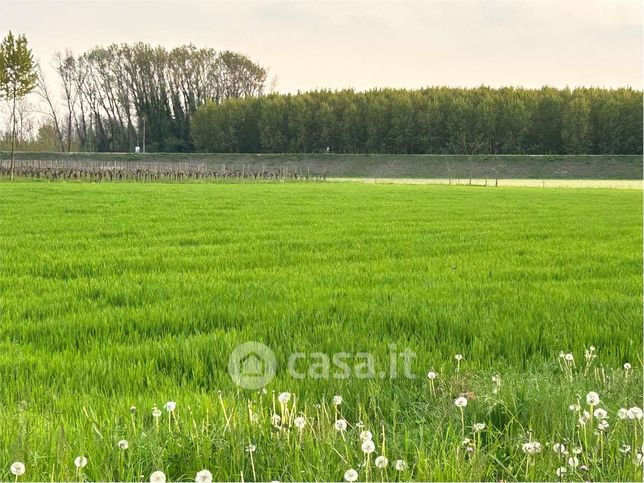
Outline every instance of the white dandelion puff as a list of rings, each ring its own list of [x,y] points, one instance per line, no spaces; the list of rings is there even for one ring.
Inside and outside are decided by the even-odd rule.
[[[281,416],[277,414],[273,414],[271,417],[271,422],[273,426],[280,426],[281,422]]]
[[[362,451],[366,454],[370,454],[374,452],[375,450],[375,445],[373,441],[369,439],[364,441],[361,446]]]
[[[129,448],[129,444],[127,440],[120,440],[117,444],[118,448],[122,450],[125,450]]]
[[[552,448],[555,453],[565,455],[563,454],[567,454],[567,450],[564,444],[560,443],[555,443]]]
[[[249,453],[254,453],[256,450],[256,445],[255,445],[251,443],[246,447],[246,451]]]
[[[337,431],[345,431],[347,428],[347,421],[343,419],[339,419],[335,421],[334,426]]]
[[[163,412],[156,407],[154,407],[152,411],[152,416],[156,418],[157,418],[161,417],[162,413]]]
[[[381,455],[382,456],[378,456],[375,460],[375,464],[377,468],[381,469],[385,469],[388,465],[388,460],[385,456]]]
[[[628,408],[627,414],[628,418],[632,420],[641,420],[643,416],[643,412],[641,408],[637,407],[633,407],[629,409]]]
[[[165,407],[166,411],[171,412],[173,412],[176,408],[176,402],[172,401],[168,401],[167,403],[166,401]]]
[[[624,420],[627,419],[628,415],[628,410],[625,408],[621,408],[617,411],[617,415],[620,420]]]
[[[541,444],[539,442],[533,441],[531,442],[525,443],[522,445],[522,449],[524,453],[531,454],[536,454],[541,452],[542,448]]]
[[[568,407],[571,412],[576,412],[580,411],[581,407],[577,404],[572,404]]]
[[[619,450],[622,454],[626,454],[630,453],[631,449],[631,446],[626,444],[623,444],[619,449]]]
[[[360,433],[360,438],[363,442],[368,440],[372,440],[373,438],[373,436],[371,432],[367,430],[365,430]]]
[[[560,477],[564,476],[567,472],[567,468],[562,466],[562,467],[557,468],[556,473],[557,476]]]
[[[12,463],[10,467],[10,473],[17,477],[24,475],[24,474],[26,470],[24,463],[17,461],[13,463]]]
[[[574,361],[574,357],[572,353],[569,353],[565,354],[564,358],[567,362],[571,362]]]
[[[88,462],[87,458],[83,456],[79,456],[75,458],[74,463],[77,468],[82,468],[86,466]]]
[[[164,472],[160,471],[154,471],[150,476],[150,483],[166,483],[166,476]]]
[[[197,483],[212,483],[213,476],[211,472],[209,470],[205,469],[200,471],[196,474],[195,481]]]
[[[625,371],[627,371],[631,370],[632,367],[630,363],[626,362],[627,363],[624,363],[623,367]]]
[[[401,459],[399,459],[395,461],[394,466],[395,470],[399,471],[400,472],[404,471],[407,467],[407,465],[405,461]]]
[[[577,468],[579,465],[579,459],[576,457],[572,456],[568,458],[568,465],[573,468]]]
[[[607,411],[601,408],[597,408],[594,412],[594,416],[599,419],[606,419],[608,416]]]
[[[332,402],[334,406],[338,406],[342,404],[343,400],[342,396],[340,395],[335,395],[333,398]]]
[[[457,354],[454,356],[455,360],[461,362],[459,361],[463,360],[463,355],[461,354]]]
[[[278,401],[283,405],[285,405],[290,401],[291,397],[291,393],[287,392],[281,392],[278,397]]]
[[[600,400],[600,398],[597,392],[591,391],[586,396],[586,401],[588,405],[595,406],[599,404]]]
[[[484,430],[486,426],[485,423],[475,423],[473,426],[474,433],[475,432],[480,432]]]
[[[429,371],[427,374],[427,378],[430,380],[433,380],[437,378],[437,373],[433,371]]]
[[[305,418],[300,416],[294,419],[294,423],[295,427],[299,429],[299,430],[303,430],[306,425],[306,420]]]
[[[348,469],[344,474],[344,478],[346,482],[352,483],[358,480],[358,472],[354,469]]]
[[[468,402],[466,398],[462,396],[457,398],[454,401],[454,403],[457,407],[462,408],[466,407]]]

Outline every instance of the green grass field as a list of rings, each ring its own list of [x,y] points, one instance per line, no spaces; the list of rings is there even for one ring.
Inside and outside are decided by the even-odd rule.
[[[635,410],[622,420],[617,410],[642,406],[642,191],[345,184],[99,184],[0,182],[0,480],[148,480],[152,472],[162,470],[169,480],[193,481],[198,470],[208,469],[216,480],[342,480],[347,469],[356,469],[360,480],[642,480],[642,421]],[[388,368],[393,345],[400,353],[407,347],[417,355],[410,367],[416,378],[293,378],[286,369],[291,353],[371,353],[378,369]],[[227,374],[230,351],[246,340],[263,342],[277,354],[277,375],[264,392],[239,389]],[[360,432],[371,430],[376,451],[362,453]],[[25,462],[26,473],[16,479],[8,469],[14,461]],[[602,402],[590,408],[585,399],[588,392],[597,391]],[[373,458],[384,454],[390,460],[386,468],[377,468]],[[293,394],[285,406],[275,399],[284,390]],[[532,455],[525,443],[541,442],[542,451]],[[597,429],[604,417],[596,408],[608,411],[608,428]],[[453,402],[461,395],[469,400],[462,412]],[[87,456],[87,467],[76,469],[75,457]],[[338,418],[348,421],[346,432],[334,429]],[[564,443],[567,455],[553,452],[554,443]],[[163,409],[167,400],[178,403],[173,413]],[[574,365],[559,356],[560,351],[574,355]],[[393,467],[398,458],[407,464],[400,472]],[[344,397],[339,407],[332,404],[334,394]],[[425,376],[430,369],[438,374],[432,383]],[[270,421],[274,412],[282,416],[279,425]],[[119,440],[128,440],[129,449],[119,449]],[[157,419],[152,414],[154,405],[163,411]]]

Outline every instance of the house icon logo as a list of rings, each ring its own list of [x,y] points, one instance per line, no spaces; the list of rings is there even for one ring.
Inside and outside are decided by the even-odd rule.
[[[275,376],[277,364],[275,355],[271,349],[264,344],[258,342],[250,341],[237,346],[230,355],[228,366],[229,373],[233,381],[239,386],[245,389],[256,390],[265,387]]]

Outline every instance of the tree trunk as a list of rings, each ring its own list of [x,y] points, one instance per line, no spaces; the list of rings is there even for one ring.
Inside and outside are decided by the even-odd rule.
[[[12,119],[12,126],[11,149],[10,176],[10,180],[13,181],[14,179],[15,157],[15,147],[16,125],[16,116],[15,112],[16,108],[16,91],[14,87],[13,94]]]

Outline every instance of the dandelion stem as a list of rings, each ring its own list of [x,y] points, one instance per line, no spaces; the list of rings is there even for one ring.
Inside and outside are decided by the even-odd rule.
[[[248,453],[250,454],[251,467],[253,475],[253,481],[257,481],[256,473],[255,468],[253,456],[253,452],[252,451]]]

